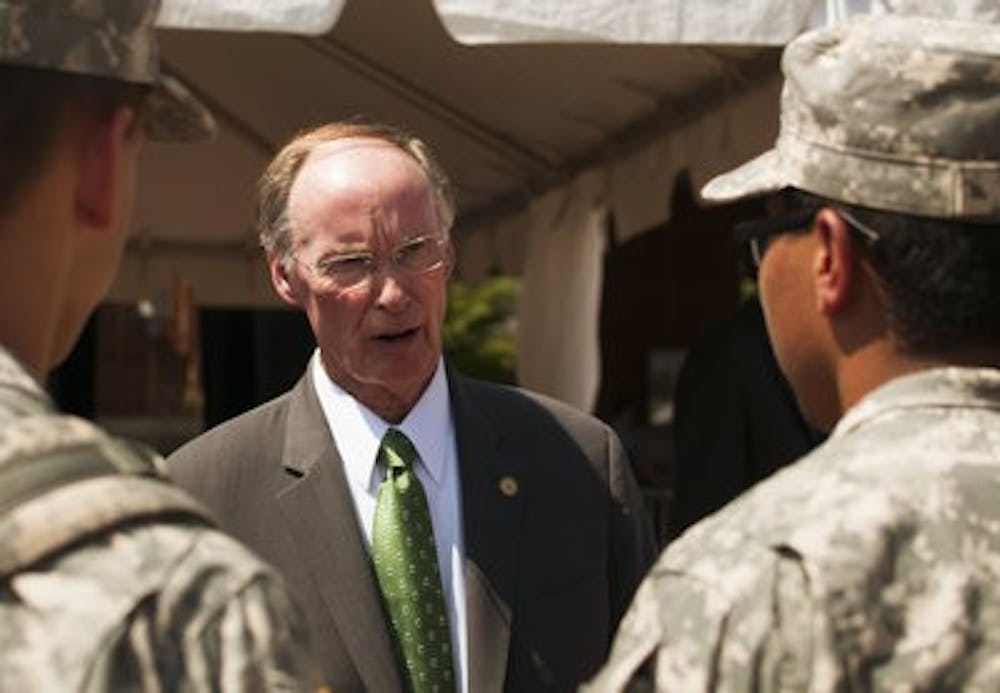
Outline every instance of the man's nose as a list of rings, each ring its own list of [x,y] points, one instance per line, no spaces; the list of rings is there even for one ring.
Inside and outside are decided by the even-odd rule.
[[[404,271],[392,262],[382,262],[372,276],[377,294],[377,302],[379,306],[391,310],[401,310],[408,305],[410,298],[406,290]]]

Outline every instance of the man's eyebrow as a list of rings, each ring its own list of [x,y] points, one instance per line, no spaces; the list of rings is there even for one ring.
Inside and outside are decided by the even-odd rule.
[[[347,245],[327,248],[320,252],[319,257],[321,259],[344,255],[374,254],[371,248],[362,244],[345,244]]]

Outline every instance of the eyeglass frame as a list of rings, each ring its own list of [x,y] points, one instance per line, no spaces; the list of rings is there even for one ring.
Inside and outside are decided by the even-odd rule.
[[[825,207],[829,207],[842,217],[852,231],[858,235],[871,248],[881,239],[880,233],[857,219],[855,215],[838,205],[821,205],[785,214],[769,215],[765,217],[739,222],[734,225],[734,234],[738,242],[747,244],[750,263],[748,269],[752,279],[756,277],[771,238],[790,232],[810,229],[817,213]]]
[[[329,282],[337,288],[346,291],[357,291],[368,283],[386,263],[410,276],[418,276],[431,273],[443,267],[447,262],[447,254],[444,250],[450,239],[445,236],[427,233],[412,237],[400,242],[390,252],[388,258],[380,258],[370,250],[361,250],[327,255],[312,263],[302,260],[292,253],[288,256],[292,261],[304,267],[321,280]],[[417,269],[408,267],[399,261],[399,254],[416,243],[424,241],[433,241],[439,254],[438,260],[426,267]],[[323,268],[348,260],[364,260],[364,271],[356,281],[344,284]]]

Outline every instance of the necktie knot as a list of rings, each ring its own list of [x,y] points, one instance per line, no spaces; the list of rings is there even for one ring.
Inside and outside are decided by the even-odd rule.
[[[381,442],[379,452],[379,459],[388,471],[398,474],[399,472],[411,470],[414,462],[417,457],[417,453],[410,439],[398,429],[389,428]]]

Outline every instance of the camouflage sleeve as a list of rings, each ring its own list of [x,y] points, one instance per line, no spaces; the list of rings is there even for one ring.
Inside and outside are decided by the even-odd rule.
[[[182,656],[187,668],[189,690],[278,691],[303,691],[310,677],[304,631],[282,585],[272,576],[262,575],[250,583],[201,624],[197,618],[188,627],[197,632],[185,636],[182,642]]]
[[[583,690],[588,692],[657,690],[666,691],[774,691],[803,690],[808,687],[812,659],[814,614],[808,594],[808,579],[794,556],[768,552],[771,558],[763,564],[750,561],[744,567],[729,566],[713,578],[705,571],[711,559],[703,560],[696,571],[687,571],[661,565],[654,569],[641,586],[618,631],[608,663]]]
[[[279,577],[240,545],[214,530],[200,530],[205,534],[176,569],[168,583],[146,597],[122,626],[117,643],[95,670],[89,690],[169,690],[190,692],[225,691],[307,691],[319,678],[312,666],[304,626]]]

